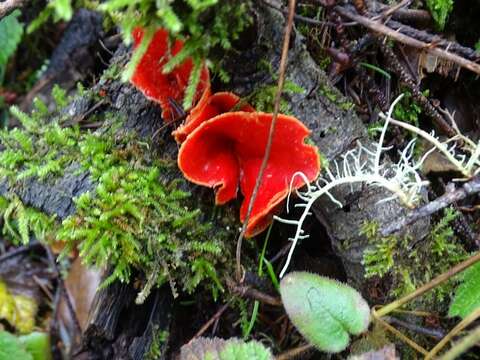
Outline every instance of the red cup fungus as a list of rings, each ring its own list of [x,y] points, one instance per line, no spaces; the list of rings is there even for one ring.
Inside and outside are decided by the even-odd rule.
[[[237,197],[238,188],[244,196],[240,211],[240,220],[244,222],[249,204],[264,155],[273,114],[258,112],[250,105],[242,102],[238,95],[228,92],[211,93],[208,68],[204,65],[200,75],[200,81],[195,93],[193,106],[184,124],[173,132],[176,141],[181,144],[178,159],[179,168],[187,179],[197,184],[214,188],[216,193],[216,204],[223,204]],[[310,182],[318,176],[320,169],[320,162],[317,148],[303,142],[310,132],[298,119],[290,116],[279,114],[276,123],[271,152],[246,230],[246,237],[253,237],[267,228],[289,191],[305,185],[300,177],[295,178],[290,189],[290,183],[295,172],[302,172]],[[188,58],[169,73],[165,74],[162,69],[170,59],[181,51],[184,43],[180,40],[170,41],[168,32],[160,28],[155,34],[145,53],[140,60],[131,79],[132,83],[148,98],[159,103],[162,109],[162,117],[167,122],[175,119],[175,110],[172,102],[182,103],[193,66],[192,58]],[[138,28],[133,31],[134,47],[138,47],[144,35],[143,29]]]
[[[268,113],[239,111],[221,114],[203,122],[187,136],[180,149],[178,160],[179,167],[187,179],[197,184],[214,188],[216,192],[216,204],[223,204],[236,197],[239,187],[244,197],[240,212],[240,220],[244,222],[248,207],[263,158],[273,114]],[[282,202],[289,193],[291,179],[296,172],[303,172],[309,181],[313,181],[319,174],[320,164],[317,148],[304,142],[310,131],[297,119],[290,116],[279,114],[277,118],[270,157],[254,204],[245,235],[251,237],[263,231],[269,225]],[[292,189],[296,189],[304,185],[300,177],[293,180]]]
[[[154,35],[145,53],[138,63],[130,80],[132,84],[136,87],[149,99],[159,103],[162,109],[162,117],[166,122],[174,120],[176,112],[172,105],[172,101],[181,104],[183,100],[193,66],[193,62],[191,58],[187,58],[184,62],[175,67],[171,72],[165,74],[162,69],[168,61],[174,56],[180,52],[183,47],[183,41],[177,39],[171,43],[168,32],[164,29],[158,29]],[[194,98],[194,104],[201,98],[204,93],[209,93],[210,89],[209,69],[204,65],[201,70],[200,79]],[[135,48],[139,46],[144,35],[144,30],[141,28],[136,28],[132,33]]]
[[[230,92],[219,92],[209,96],[202,96],[202,99],[198,103],[191,111],[185,122],[185,124],[176,129],[173,134],[177,142],[182,143],[191,132],[204,122],[218,115],[232,111],[254,112],[256,110],[253,107],[246,103],[241,104],[241,99],[236,95]]]

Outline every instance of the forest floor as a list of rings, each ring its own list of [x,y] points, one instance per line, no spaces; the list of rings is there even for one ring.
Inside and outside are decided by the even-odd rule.
[[[97,359],[433,359],[479,359],[480,329],[480,219],[479,215],[480,171],[480,3],[464,0],[378,0],[139,1],[1,0],[0,6],[0,360]]]

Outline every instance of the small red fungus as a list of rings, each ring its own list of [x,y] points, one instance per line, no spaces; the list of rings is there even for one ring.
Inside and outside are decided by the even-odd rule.
[[[209,94],[203,96],[196,106],[191,111],[185,122],[185,124],[175,130],[173,134],[177,142],[182,143],[191,132],[204,122],[218,115],[229,112],[233,110],[235,111],[254,112],[255,110],[253,107],[246,103],[242,104],[240,97],[230,92],[219,92],[209,96]]]
[[[193,66],[193,62],[191,58],[187,58],[184,62],[175,67],[170,73],[164,74],[163,69],[164,65],[174,56],[180,52],[183,47],[183,41],[176,39],[171,45],[168,32],[164,29],[159,29],[154,35],[145,53],[142,57],[137,65],[133,75],[130,80],[146,97],[159,103],[162,109],[162,118],[166,121],[170,121],[174,119],[176,113],[172,105],[172,101],[181,104],[183,100]],[[194,98],[194,104],[201,98],[204,93],[209,92],[210,86],[209,72],[207,67],[204,65],[201,70],[200,79]],[[135,48],[139,46],[144,35],[144,30],[136,27],[132,33]]]
[[[240,221],[244,221],[256,180],[263,158],[273,114],[254,112],[229,112],[215,117],[202,123],[189,135],[181,146],[178,158],[179,167],[187,179],[198,184],[216,188],[216,204],[223,204],[236,197],[239,185],[244,198],[240,211]],[[320,168],[320,162],[316,147],[303,143],[310,131],[297,119],[290,116],[279,114],[277,119],[270,156],[246,231],[246,236],[251,237],[263,231],[271,221],[274,214],[288,194],[290,182],[295,172],[302,171],[310,182],[318,176]],[[293,189],[300,188],[304,184],[299,177],[293,181]]]

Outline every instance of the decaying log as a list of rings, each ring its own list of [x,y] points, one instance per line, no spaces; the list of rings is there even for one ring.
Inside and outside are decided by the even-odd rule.
[[[143,305],[135,305],[136,290],[130,285],[117,282],[105,289],[98,292],[94,301],[90,315],[87,329],[83,337],[84,340],[80,349],[75,352],[74,359],[121,359],[142,360],[150,348],[158,333],[169,329],[173,302],[170,288],[168,285],[153,291]],[[159,344],[159,349],[164,355],[167,343]]]

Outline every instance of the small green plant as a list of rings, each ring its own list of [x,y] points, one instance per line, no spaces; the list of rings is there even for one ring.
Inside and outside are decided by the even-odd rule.
[[[124,39],[127,43],[131,42],[133,29],[141,26],[145,31],[145,35],[128,65],[123,75],[123,79],[129,79],[141,58],[142,52],[146,50],[154,32],[161,27],[166,29],[175,38],[184,40],[185,44],[181,51],[171,58],[164,68],[165,73],[170,72],[176,66],[188,58],[192,59],[194,65],[185,94],[184,108],[190,107],[203,63],[207,59],[207,65],[225,82],[229,81],[230,77],[222,68],[224,51],[232,49],[234,41],[238,39],[241,33],[251,22],[251,18],[248,13],[249,1],[231,0],[222,1],[216,0],[139,0],[135,1],[108,0],[95,7],[103,12],[107,17],[105,24],[111,27],[118,26],[121,30]],[[32,32],[52,17],[54,21],[63,20],[68,21],[72,16],[74,9],[78,7],[93,7],[89,0],[74,2],[70,0],[54,0],[49,2],[45,8],[29,26],[27,32]]]
[[[259,111],[268,112],[273,112],[275,95],[277,90],[277,85],[265,85],[255,90],[255,92],[247,98],[247,101],[251,103],[253,107]],[[292,95],[295,94],[301,94],[305,92],[303,88],[291,81],[286,80],[284,87],[284,94]],[[289,114],[291,113],[289,102],[285,99],[282,98],[280,102],[280,113]]]
[[[422,111],[422,109],[414,100],[410,91],[407,90],[403,92],[405,95],[399,103],[394,109],[393,116],[397,119],[414,125],[418,127],[419,125],[419,120],[418,118]],[[423,95],[428,96],[428,90],[423,92]]]
[[[28,244],[32,236],[38,239],[44,239],[47,241],[54,239],[53,231],[55,228],[55,217],[46,215],[46,214],[31,207],[26,207],[20,199],[14,194],[8,194],[9,198],[0,197],[0,211],[3,215],[3,227],[2,231],[13,243],[18,244],[20,243],[24,245]]]
[[[426,0],[426,5],[432,16],[439,30],[443,30],[446,24],[447,19],[452,10],[453,10],[454,2],[453,0]]]
[[[376,239],[374,248],[369,248],[364,251],[363,261],[362,262],[365,268],[365,277],[379,276],[382,277],[392,269],[395,263],[395,258],[398,244],[397,243],[398,239],[394,236],[385,237],[378,239],[379,224],[376,222],[364,222],[360,231],[362,235],[366,236],[367,239]]]
[[[413,246],[411,236],[395,236],[381,237],[378,231],[378,223],[372,222],[366,222],[362,227],[362,232],[373,246],[364,252],[363,264],[365,268],[365,277],[377,276],[382,277],[388,273],[392,276],[394,285],[392,292],[395,296],[402,296],[412,291],[419,286],[429,281],[435,276],[445,271],[466,258],[468,254],[461,245],[456,241],[451,224],[459,214],[453,208],[447,208],[442,216],[432,228],[427,238]],[[425,295],[423,299],[424,303],[431,303],[435,301],[443,302],[446,297],[453,289],[454,282],[449,282],[435,288],[432,292]]]
[[[370,320],[370,308],[360,294],[354,289],[337,281],[307,272],[293,272],[286,275],[280,283],[280,291],[284,307],[290,319],[299,331],[309,342],[322,351],[333,353],[343,351],[348,345],[350,341],[350,335],[357,335],[367,330]]]
[[[27,335],[17,337],[5,331],[0,331],[0,359],[31,360],[51,360],[52,356],[50,348],[50,339],[48,333],[33,332]]]

